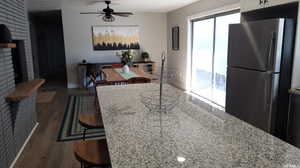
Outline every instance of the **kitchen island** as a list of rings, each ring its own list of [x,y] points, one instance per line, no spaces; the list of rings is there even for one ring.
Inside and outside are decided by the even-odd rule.
[[[97,88],[101,110],[112,164],[112,168],[224,168],[281,168],[300,167],[300,150],[297,148],[282,141],[271,135],[229,115],[218,109],[208,105],[189,95],[169,85],[164,85],[164,90],[166,94],[163,100],[170,103],[166,112],[158,110],[155,106],[148,101],[145,101],[145,97],[159,91],[159,84],[135,84],[124,86],[101,86]],[[168,99],[174,100],[174,96],[177,101],[169,101]],[[155,97],[152,101],[156,102]]]

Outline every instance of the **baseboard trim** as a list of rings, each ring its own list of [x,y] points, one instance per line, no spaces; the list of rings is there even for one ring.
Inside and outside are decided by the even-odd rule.
[[[174,81],[168,81],[168,85],[169,84],[183,91],[187,91],[186,90],[183,86],[185,85],[180,81],[178,80],[172,80]]]
[[[21,149],[20,150],[12,163],[9,168],[13,168],[18,160],[19,158],[26,146],[32,136],[39,124],[40,123],[36,123],[34,127],[31,131],[29,135],[26,139],[26,140],[23,145]]]

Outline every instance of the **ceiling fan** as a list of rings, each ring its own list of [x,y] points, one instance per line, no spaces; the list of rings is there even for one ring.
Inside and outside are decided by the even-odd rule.
[[[105,1],[97,0],[99,1],[94,1],[94,3],[103,2],[108,6],[101,11],[97,12],[82,12],[79,14],[95,14],[101,16],[103,15],[102,20],[103,18],[103,21],[107,22],[111,22],[115,21],[115,17],[112,15],[123,17],[129,17],[129,16],[134,14],[130,12],[116,12],[111,8],[110,7],[111,1],[109,0],[103,0]]]

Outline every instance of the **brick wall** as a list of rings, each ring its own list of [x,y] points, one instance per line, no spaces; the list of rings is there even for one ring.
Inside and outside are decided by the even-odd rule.
[[[15,87],[14,80],[14,76],[11,52],[11,49],[4,48],[0,48],[0,167],[3,168],[9,167],[19,151],[34,126],[36,122],[35,107],[35,94],[31,97],[16,103],[8,103],[5,99],[6,96],[13,91]],[[8,26],[12,34],[13,39],[18,40],[24,40],[25,43],[27,72],[25,73],[28,80],[33,79],[33,70],[31,49],[29,31],[29,25],[27,15],[26,3],[25,0],[0,0],[0,24],[4,24]]]

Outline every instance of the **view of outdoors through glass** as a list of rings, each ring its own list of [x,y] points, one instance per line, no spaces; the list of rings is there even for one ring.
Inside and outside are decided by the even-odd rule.
[[[228,36],[229,24],[240,23],[240,13],[231,14],[193,22],[193,31],[192,58],[192,73],[191,90],[196,94],[215,103],[224,107],[225,106],[226,88],[227,59],[228,45]]]

